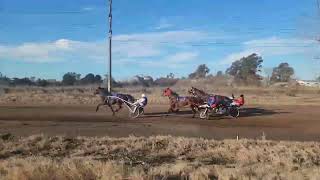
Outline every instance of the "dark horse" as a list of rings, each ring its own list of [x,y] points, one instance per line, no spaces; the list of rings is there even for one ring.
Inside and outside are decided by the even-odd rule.
[[[209,94],[205,92],[202,90],[198,89],[194,87],[190,87],[192,88],[189,90],[188,89],[189,94],[193,95],[193,96],[201,98],[203,101],[207,101],[207,100],[209,96],[214,96],[211,94]]]
[[[183,97],[179,96],[176,92],[172,91],[170,88],[166,88],[163,92],[163,95],[169,97],[170,103],[170,107],[168,111],[169,113],[172,112],[178,112],[180,107],[182,107],[189,106],[191,109],[193,113],[193,117],[195,117],[196,111],[196,110],[200,104],[201,105],[204,103],[203,100],[197,97],[189,96]]]
[[[100,97],[102,102],[97,105],[96,112],[98,111],[100,106],[109,106],[114,116],[116,111],[117,112],[122,109],[122,106],[125,102],[119,99],[107,97],[110,96],[115,96],[131,103],[132,103],[135,101],[134,97],[128,94],[113,93],[107,92],[109,91],[105,88],[104,88],[99,87],[95,90],[94,95],[97,95],[97,93]],[[118,105],[118,109],[114,110],[112,106],[112,105],[116,104]]]
[[[209,94],[205,92],[202,90],[198,89],[194,87],[191,87],[191,88],[188,92],[194,96],[194,97],[198,97],[202,99],[202,100],[206,102],[210,96],[215,96],[217,100],[218,100],[220,104],[227,105],[233,102],[234,96],[232,93],[232,98],[226,96],[218,95]]]

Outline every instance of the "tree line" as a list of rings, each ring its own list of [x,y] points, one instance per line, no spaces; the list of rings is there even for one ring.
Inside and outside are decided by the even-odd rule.
[[[231,65],[225,72],[219,70],[215,75],[209,74],[210,70],[206,64],[202,64],[197,67],[195,71],[189,74],[188,77],[176,78],[174,74],[171,73],[164,77],[161,77],[155,80],[149,76],[135,76],[135,79],[132,81],[126,81],[118,82],[112,79],[114,86],[127,86],[131,85],[152,86],[170,86],[175,84],[181,79],[201,79],[215,76],[216,77],[233,77],[235,83],[240,83],[248,85],[256,85],[260,83],[263,78],[261,75],[263,59],[262,57],[255,53],[252,54],[235,61]],[[106,78],[103,79],[100,75],[96,75],[92,73],[90,73],[81,78],[81,74],[73,72],[69,72],[64,74],[61,81],[52,82],[48,80],[43,79],[27,78],[13,78],[11,79],[5,76],[0,73],[0,84],[11,85],[30,85],[41,86],[43,87],[52,85],[59,86],[66,85],[64,86],[82,85],[97,84],[101,84]],[[294,70],[287,62],[283,62],[276,67],[274,67],[271,75],[268,80],[272,83],[283,82],[289,82],[292,78],[294,74]],[[320,77],[316,79],[320,82]]]
[[[247,84],[259,84],[263,78],[259,73],[261,73],[262,69],[263,58],[254,53],[250,55],[233,62],[230,67],[226,69],[225,73],[218,71],[216,75],[217,77],[222,76],[229,76],[233,77],[235,82]],[[268,80],[272,83],[283,82],[289,82],[294,74],[294,69],[286,62],[284,62],[275,67],[274,66],[271,76]],[[191,79],[196,79],[209,77],[208,76],[210,69],[204,64],[199,65],[195,72],[192,73],[187,76]],[[320,77],[317,79],[320,80]]]
[[[38,86],[42,87],[51,86],[65,86],[82,85],[97,84],[101,84],[102,82],[102,77],[99,75],[95,75],[91,73],[87,74],[85,77],[81,78],[81,74],[80,74],[73,72],[69,72],[65,74],[64,74],[61,81],[42,79],[36,79],[35,77],[27,78],[28,77],[22,78],[10,78],[6,76],[2,75],[2,73],[0,73],[0,85],[17,86]]]

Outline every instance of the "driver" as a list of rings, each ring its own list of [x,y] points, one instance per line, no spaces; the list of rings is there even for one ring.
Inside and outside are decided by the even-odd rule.
[[[216,112],[221,114],[223,113],[219,107],[220,105],[225,106],[226,106],[231,103],[231,99],[227,97],[218,95],[213,95],[208,97],[207,103],[210,107],[211,108],[214,110],[216,110]]]
[[[213,109],[214,109],[218,106],[219,102],[219,100],[217,99],[219,99],[217,95],[212,95],[214,96],[209,96],[207,102],[208,105]]]
[[[144,94],[142,94],[140,99],[139,99],[133,104],[136,106],[141,107],[145,107],[147,105],[148,101],[148,99],[146,95]]]
[[[245,102],[244,96],[242,93],[239,98],[235,99],[234,102],[237,106],[243,106]]]

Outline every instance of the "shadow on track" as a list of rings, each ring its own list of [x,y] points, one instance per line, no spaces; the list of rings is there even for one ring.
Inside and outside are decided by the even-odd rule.
[[[271,110],[260,108],[244,108],[240,109],[240,116],[238,117],[250,117],[265,116],[269,116],[277,114],[282,114],[291,113],[289,112],[282,112],[277,109],[278,110]]]
[[[289,112],[281,112],[279,109],[275,110],[270,110],[262,108],[241,108],[240,110],[240,114],[239,118],[244,117],[254,117],[267,116],[271,116],[277,114],[282,114],[291,113]],[[178,117],[186,117],[186,115],[192,115],[192,111],[180,111],[176,113],[159,112],[155,113],[145,113],[143,117],[144,118],[165,117],[173,117],[171,116]],[[213,115],[212,117],[223,119],[228,116],[222,115]]]
[[[177,116],[187,117],[184,115],[191,115],[193,114],[192,111],[178,111],[180,112],[173,113],[163,112],[147,113],[144,114],[143,118],[147,118],[162,117]]]

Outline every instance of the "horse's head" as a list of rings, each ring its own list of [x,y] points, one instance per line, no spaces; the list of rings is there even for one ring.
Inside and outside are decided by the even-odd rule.
[[[105,89],[103,88],[102,88],[99,86],[96,90],[95,88],[94,95],[100,94],[101,90]]]
[[[163,94],[163,96],[168,96],[168,97],[172,95],[173,91],[169,88],[165,88],[167,89],[164,89]]]
[[[190,90],[188,90],[188,93],[195,96],[196,94],[194,86],[193,88],[192,86]]]

